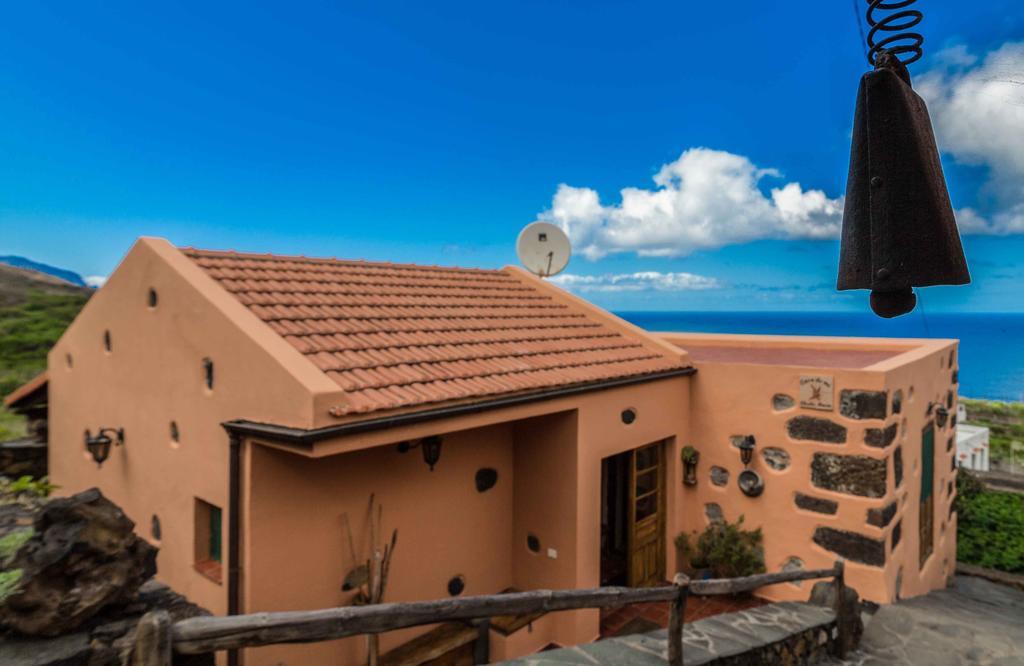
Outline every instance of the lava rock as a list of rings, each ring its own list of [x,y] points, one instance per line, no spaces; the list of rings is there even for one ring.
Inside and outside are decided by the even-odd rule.
[[[21,634],[31,636],[54,636],[73,632],[105,607],[127,604],[135,599],[141,585],[155,574],[157,549],[134,533],[134,523],[114,504],[94,488],[69,497],[49,500],[27,509],[21,504],[0,505],[0,537],[11,545],[6,553],[0,553],[4,572],[8,577],[7,586],[0,586],[0,625]]]

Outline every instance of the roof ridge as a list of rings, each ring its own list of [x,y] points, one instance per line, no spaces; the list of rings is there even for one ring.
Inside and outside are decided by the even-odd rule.
[[[361,259],[343,259],[335,257],[310,257],[303,255],[287,255],[267,253],[259,253],[241,252],[233,250],[214,250],[185,246],[178,248],[182,253],[191,258],[199,257],[244,259],[255,261],[284,261],[296,263],[301,263],[335,265],[359,267],[384,267],[394,269],[405,270],[447,271],[476,274],[508,274],[505,268],[492,269],[391,262]]]

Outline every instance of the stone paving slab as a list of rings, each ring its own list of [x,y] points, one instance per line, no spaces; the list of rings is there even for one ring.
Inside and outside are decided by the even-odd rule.
[[[910,666],[957,666],[964,664],[983,666],[1021,666],[1024,662],[1024,592],[976,577],[956,576],[953,587],[880,608],[867,625],[859,650],[844,661],[831,663],[847,666],[879,666],[883,665]]]
[[[831,609],[807,603],[784,602],[712,617],[684,625],[684,663],[688,666],[699,666],[723,657],[732,656],[763,648],[785,639],[797,633],[827,626],[834,622],[834,613]],[[578,646],[534,654],[505,664],[522,666],[629,665],[645,666],[664,665],[667,660],[667,629],[661,629],[650,633],[612,638]]]

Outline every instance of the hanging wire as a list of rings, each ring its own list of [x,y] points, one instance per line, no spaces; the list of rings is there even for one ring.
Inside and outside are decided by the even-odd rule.
[[[858,31],[865,58],[871,63],[871,59],[866,44],[867,43],[864,31],[863,23],[860,11],[860,0],[852,0],[852,5],[857,24]]]

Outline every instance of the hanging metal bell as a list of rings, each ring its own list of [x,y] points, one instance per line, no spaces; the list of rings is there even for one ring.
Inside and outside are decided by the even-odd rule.
[[[883,52],[876,59],[875,70],[862,76],[857,99],[843,225],[837,289],[871,289],[871,308],[877,315],[889,318],[912,311],[917,301],[912,287],[967,284],[970,280],[926,105],[912,89],[909,72],[894,54]]]

